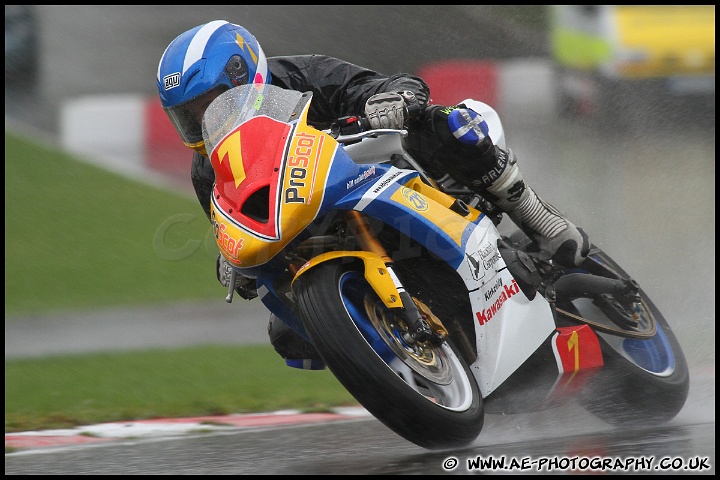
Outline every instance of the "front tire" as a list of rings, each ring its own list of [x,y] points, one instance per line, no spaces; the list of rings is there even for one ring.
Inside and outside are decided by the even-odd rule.
[[[366,281],[362,270],[338,259],[325,262],[311,269],[298,278],[293,287],[299,310],[309,336],[328,367],[354,398],[379,420],[406,440],[431,450],[461,447],[472,443],[479,435],[484,423],[483,400],[476,381],[465,361],[449,340],[436,347],[428,342],[409,346],[402,338],[402,322],[384,305]]]

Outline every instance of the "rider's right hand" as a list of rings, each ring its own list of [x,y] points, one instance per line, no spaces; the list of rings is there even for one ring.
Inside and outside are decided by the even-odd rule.
[[[410,91],[404,91],[396,93],[383,93],[375,94],[367,100],[365,107],[365,114],[370,124],[372,129],[403,129],[407,114],[407,106],[417,104],[414,93]]]

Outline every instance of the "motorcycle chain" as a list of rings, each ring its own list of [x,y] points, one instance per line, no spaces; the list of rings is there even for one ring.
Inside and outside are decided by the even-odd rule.
[[[650,330],[639,331],[637,332],[613,327],[596,322],[554,306],[556,312],[563,315],[572,321],[588,324],[596,330],[611,334],[630,338],[645,339],[653,337],[657,331],[655,322],[653,316],[645,302],[641,300],[643,307],[649,318],[651,326]]]

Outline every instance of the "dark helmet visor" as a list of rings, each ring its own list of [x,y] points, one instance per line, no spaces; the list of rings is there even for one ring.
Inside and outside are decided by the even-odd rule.
[[[191,100],[175,106],[166,108],[166,112],[185,144],[193,148],[203,142],[202,131],[202,119],[205,111],[212,101],[229,88],[239,86],[248,83],[248,69],[245,61],[238,55],[233,55],[227,62],[221,77],[225,77],[218,85]]]
[[[191,146],[203,141],[202,132],[202,118],[206,109],[215,98],[228,89],[228,85],[220,85],[187,102],[171,107],[165,109],[165,111],[186,145]]]

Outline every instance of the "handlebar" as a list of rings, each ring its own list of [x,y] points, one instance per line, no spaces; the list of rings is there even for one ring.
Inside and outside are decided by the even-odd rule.
[[[349,144],[354,143],[368,137],[375,138],[384,135],[400,135],[404,137],[408,134],[408,130],[384,129],[373,129],[353,134],[341,135],[334,137],[340,144]]]
[[[407,130],[381,129],[372,129],[369,121],[365,115],[354,115],[338,118],[327,131],[330,135],[339,140],[343,137],[349,137],[341,139],[345,141],[353,141],[358,140],[372,133],[385,134],[396,132],[404,132],[403,135],[407,135]],[[406,123],[407,120],[419,118],[424,111],[426,107],[418,104],[406,106],[405,113]]]

